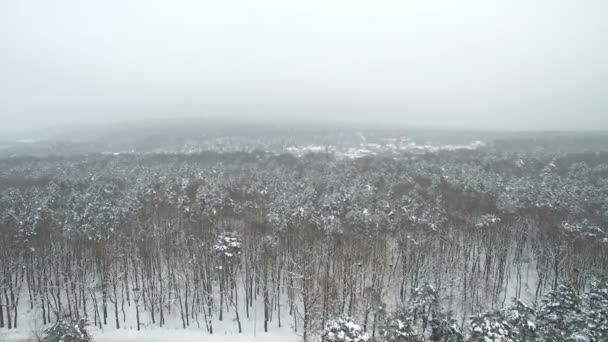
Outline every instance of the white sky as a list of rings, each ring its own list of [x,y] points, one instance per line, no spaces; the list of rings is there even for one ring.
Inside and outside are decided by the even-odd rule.
[[[401,0],[397,1],[369,0],[216,0],[210,1],[88,0],[9,0],[0,2],[0,118],[4,129],[101,122],[154,117],[223,117],[271,120],[275,118],[318,121],[331,119],[394,123],[423,127],[513,129],[608,130],[608,0]]]

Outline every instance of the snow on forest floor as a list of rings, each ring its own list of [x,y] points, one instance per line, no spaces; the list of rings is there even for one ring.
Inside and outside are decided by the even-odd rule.
[[[283,313],[281,319],[281,328],[278,327],[278,321],[276,316],[269,322],[268,327],[269,332],[265,333],[263,327],[263,304],[262,300],[257,300],[250,311],[250,315],[248,319],[242,307],[241,320],[243,333],[239,334],[233,310],[225,312],[224,321],[213,320],[213,334],[209,334],[202,321],[199,329],[194,321],[190,321],[190,327],[183,329],[179,313],[174,311],[166,316],[166,324],[161,328],[157,325],[152,325],[148,312],[142,313],[142,327],[140,331],[136,330],[134,307],[125,307],[127,321],[121,321],[121,329],[117,330],[114,325],[114,315],[109,315],[108,324],[104,326],[103,330],[93,326],[93,321],[89,329],[96,342],[187,342],[191,341],[230,342],[264,341],[271,342],[295,342],[300,340],[293,328],[293,317]],[[43,325],[40,318],[41,313],[37,307],[31,310],[26,303],[19,303],[23,307],[20,311],[18,328],[10,330],[4,328],[0,330],[0,342],[38,342],[37,336],[42,336],[42,332],[51,325]],[[281,304],[281,310],[288,313],[287,300]]]
[[[294,332],[287,328],[282,328],[266,333],[257,333],[255,337],[252,332],[240,334],[228,333],[221,333],[210,335],[205,330],[173,330],[156,328],[158,329],[147,330],[138,332],[133,330],[128,330],[114,331],[101,334],[95,333],[95,341],[100,342],[163,342],[167,341],[178,342],[200,341],[219,342],[237,342],[256,341],[279,342],[296,342],[298,339]]]
[[[262,332],[255,335],[251,332],[239,334],[231,333],[217,333],[210,336],[205,330],[196,330],[192,329],[180,330],[156,328],[154,329],[138,331],[134,330],[114,330],[103,333],[93,329],[94,341],[99,342],[164,342],[168,341],[175,342],[205,341],[214,342],[243,342],[254,341],[277,342],[294,342],[298,341],[298,337],[291,329],[287,328],[276,329],[267,333]],[[0,341],[7,342],[37,342],[35,336],[25,331],[15,330],[10,332],[4,331],[0,332]]]
[[[90,330],[96,342],[163,342],[167,341],[176,342],[204,341],[215,342],[241,342],[254,341],[277,342],[294,342],[298,341],[298,337],[294,331],[289,327],[284,327],[280,328],[274,327],[268,333],[264,333],[263,330],[255,331],[245,331],[240,334],[231,330],[219,330],[211,336],[205,329],[190,328],[186,329],[164,328],[153,327],[155,328],[143,329],[139,331],[132,329],[122,329],[118,330],[114,329],[101,331],[97,328],[91,328]],[[34,332],[26,329],[18,329],[10,331],[4,329],[0,331],[0,341],[5,342],[37,342]]]
[[[125,306],[125,319],[120,315],[121,329],[116,330],[114,316],[111,306],[107,323],[102,330],[93,326],[93,321],[89,329],[97,342],[154,342],[158,341],[183,342],[193,341],[230,342],[264,341],[273,342],[296,342],[301,340],[301,317],[296,314],[298,322],[298,334],[294,330],[294,316],[289,315],[288,298],[281,298],[281,328],[279,328],[277,311],[268,323],[269,332],[265,334],[263,328],[264,324],[263,319],[264,306],[262,298],[258,298],[253,301],[254,305],[250,307],[248,318],[242,302],[239,307],[243,333],[239,334],[234,310],[224,311],[224,320],[220,322],[217,318],[219,313],[214,312],[213,327],[214,334],[210,335],[205,328],[203,317],[199,317],[199,323],[191,319],[189,328],[183,329],[180,315],[175,307],[171,313],[165,312],[166,324],[161,328],[156,324],[152,323],[150,313],[145,311],[141,313],[142,331],[136,331],[135,306]],[[41,310],[36,305],[32,310],[27,300],[20,303],[18,329],[0,329],[0,342],[38,342],[37,336],[42,336],[42,332],[51,326],[41,324]],[[537,264],[533,262],[520,265],[523,271],[523,287],[521,296],[525,302],[529,303],[533,302],[535,287],[529,284],[536,284],[538,280],[534,271]],[[387,291],[386,303],[399,303],[398,288]],[[504,306],[515,294],[516,287],[512,284],[506,288],[506,292],[502,297]],[[459,321],[464,319],[459,309],[463,307],[461,302],[456,301],[451,308],[454,312]],[[446,291],[445,295],[452,296],[456,294]],[[89,311],[89,319],[93,319],[93,314]]]
[[[232,318],[226,319],[222,322],[214,321],[213,328],[215,332],[211,335],[206,331],[204,327],[198,328],[192,326],[184,330],[181,326],[181,322],[177,317],[171,318],[171,323],[162,328],[157,326],[145,328],[138,332],[135,327],[127,326],[127,329],[123,329],[117,330],[109,326],[103,332],[96,328],[91,329],[96,342],[163,342],[167,341],[176,342],[204,341],[217,342],[245,342],[249,341],[280,342],[295,342],[299,340],[297,335],[294,331],[289,323],[278,329],[276,321],[269,323],[269,332],[264,334],[263,327],[263,320],[259,314],[248,318],[242,318],[242,325],[243,333],[239,334],[235,322]],[[281,318],[283,322],[288,322],[292,319],[289,316]]]

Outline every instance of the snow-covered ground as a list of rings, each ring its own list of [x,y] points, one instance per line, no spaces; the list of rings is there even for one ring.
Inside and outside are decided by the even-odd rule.
[[[268,333],[259,333],[254,336],[253,332],[240,334],[232,333],[218,333],[211,335],[203,330],[196,330],[192,329],[182,330],[175,330],[155,328],[154,329],[138,331],[134,330],[119,330],[109,331],[104,333],[94,329],[92,330],[95,342],[188,342],[192,341],[225,342],[245,342],[254,341],[277,342],[296,342],[298,339],[294,332],[287,328],[278,329]],[[32,342],[37,341],[34,335],[25,331],[19,330],[0,332],[0,341],[7,342]]]
[[[204,331],[198,330],[178,330],[156,329],[137,332],[132,330],[126,331],[114,331],[102,334],[95,333],[95,341],[100,342],[164,342],[168,341],[175,342],[203,341],[214,342],[240,342],[253,341],[276,342],[293,342],[297,341],[297,337],[292,331],[287,328],[282,328],[272,332],[266,333],[259,333],[254,336],[251,332],[242,334],[230,333],[216,334],[210,335]]]
[[[280,328],[274,327],[268,333],[264,333],[262,326],[258,327],[254,332],[252,323],[250,326],[251,330],[245,330],[240,334],[227,326],[225,330],[218,326],[218,331],[211,335],[204,329],[191,328],[185,329],[153,327],[139,331],[130,328],[117,330],[109,328],[102,331],[98,328],[91,328],[90,330],[94,336],[94,340],[98,342],[164,342],[168,341],[175,342],[203,341],[214,342],[241,342],[254,341],[277,342],[295,342],[299,340],[297,334],[288,326]],[[30,329],[28,327],[8,331],[5,329],[0,330],[0,341],[5,342],[36,342],[36,330],[40,333],[41,329]]]
[[[184,329],[178,312],[173,311],[171,315],[167,314],[166,323],[162,328],[150,321],[149,312],[142,313],[142,326],[140,331],[136,330],[134,306],[125,307],[126,320],[121,322],[121,329],[117,330],[114,325],[114,315],[109,315],[108,322],[102,330],[98,327],[93,327],[93,321],[89,329],[96,342],[179,342],[199,341],[220,342],[242,342],[253,341],[276,342],[295,342],[301,340],[293,328],[294,319],[285,313],[281,319],[281,328],[278,327],[277,317],[268,323],[268,333],[264,333],[263,310],[263,300],[256,300],[250,311],[250,317],[246,317],[244,308],[241,308],[242,333],[238,334],[238,329],[233,310],[226,312],[223,321],[213,320],[213,334],[209,334],[205,328],[204,321],[199,321],[200,327],[194,321],[190,321],[190,326]],[[20,304],[19,324],[17,329],[0,329],[0,342],[38,342],[37,336],[42,336],[43,331],[51,325],[43,326],[40,317],[41,313],[36,306],[32,311],[26,302]],[[281,303],[283,312],[289,312],[286,304]]]

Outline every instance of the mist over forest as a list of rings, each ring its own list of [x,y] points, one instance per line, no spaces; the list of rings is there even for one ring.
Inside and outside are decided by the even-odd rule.
[[[0,342],[163,342],[167,341],[302,342],[608,342],[608,92],[608,1],[514,0],[505,3],[477,0],[376,1],[313,0],[297,3],[283,0],[225,1],[108,0],[99,2],[20,0],[0,3]]]

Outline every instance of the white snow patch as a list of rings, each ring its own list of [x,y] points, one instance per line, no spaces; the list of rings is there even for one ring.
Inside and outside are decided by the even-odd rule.
[[[95,340],[97,342],[164,342],[168,341],[175,342],[205,341],[210,342],[237,342],[254,341],[277,342],[294,342],[298,339],[295,333],[286,328],[266,333],[260,332],[255,336],[251,333],[242,334],[232,333],[218,333],[211,335],[203,330],[178,330],[162,329],[143,330],[139,332],[135,330],[115,330],[103,333],[94,332]]]

